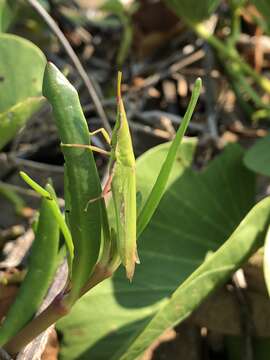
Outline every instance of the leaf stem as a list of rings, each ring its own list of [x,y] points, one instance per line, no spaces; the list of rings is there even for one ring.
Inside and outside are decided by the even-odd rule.
[[[69,313],[71,307],[64,301],[68,299],[68,295],[64,296],[60,293],[52,302],[48,307],[35,318],[30,322],[15,335],[3,348],[11,355],[15,355],[29,343],[41,333],[47,329],[48,327],[52,325],[58,320]]]

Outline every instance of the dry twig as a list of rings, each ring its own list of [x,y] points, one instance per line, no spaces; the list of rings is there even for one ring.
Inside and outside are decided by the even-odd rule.
[[[108,120],[103,108],[100,100],[91,80],[89,76],[86,72],[81,63],[78,57],[71,46],[63,33],[55,21],[37,0],[27,0],[29,4],[33,7],[44,20],[58,38],[74,65],[81,77],[88,91],[90,96],[92,99],[95,106],[96,110],[100,117],[103,123],[103,125],[110,134],[111,132],[111,128]]]

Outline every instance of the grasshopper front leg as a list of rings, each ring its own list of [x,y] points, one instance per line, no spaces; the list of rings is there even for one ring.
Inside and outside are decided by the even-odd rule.
[[[70,147],[81,148],[90,150],[106,155],[110,155],[110,151],[107,151],[98,147],[92,145],[80,144],[65,144],[61,143],[61,146],[64,147]]]
[[[61,143],[61,146],[64,147],[68,147],[83,148],[91,150],[105,155],[111,155],[111,152],[105,150],[98,147],[92,145],[80,144],[65,144]],[[107,131],[103,128],[100,128],[92,132],[89,132],[90,136],[97,135],[95,134],[101,133],[108,144],[111,145],[111,140],[109,135]]]

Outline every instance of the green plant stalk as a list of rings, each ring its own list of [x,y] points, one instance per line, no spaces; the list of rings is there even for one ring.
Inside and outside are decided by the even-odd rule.
[[[122,65],[128,54],[132,42],[133,34],[132,24],[130,19],[123,16],[121,16],[120,19],[122,23],[123,29],[123,34],[120,46],[118,51],[117,58],[117,62],[118,66],[122,66]]]
[[[61,318],[69,313],[70,308],[65,307],[63,304],[64,297],[60,293],[60,296],[56,297],[50,305],[41,313],[36,317],[16,334],[3,348],[12,356],[17,354],[23,348],[35,338],[53,324]]]
[[[65,199],[67,199],[66,215],[72,236],[75,251],[74,255],[71,290],[66,300],[71,306],[80,295],[81,289],[86,283],[89,278],[98,259],[100,249],[101,237],[101,201],[89,202],[86,211],[86,206],[90,199],[94,199],[99,197],[101,193],[101,186],[92,152],[80,148],[64,147],[62,148],[65,160]],[[62,144],[75,143],[89,145],[89,132],[85,118],[82,111],[78,95],[75,89],[62,74],[53,64],[48,63],[45,70],[43,84],[43,94],[49,101],[52,106],[55,120],[59,133]]]
[[[238,64],[232,63],[228,64],[225,64],[225,68],[228,73],[234,80],[237,84],[238,88],[241,89],[242,87],[242,91],[240,90],[242,93],[244,89],[244,91],[250,98],[258,108],[268,108],[269,110],[269,106],[268,106],[264,103],[263,102],[260,97],[257,93],[247,81],[239,69],[239,68]]]
[[[228,47],[224,44],[216,37],[210,33],[202,23],[196,23],[188,22],[188,24],[197,34],[199,36],[206,41],[217,50],[219,54],[226,57],[230,60],[238,64],[240,69],[245,73],[252,77],[257,84],[265,91],[270,94],[270,80],[263,76],[259,74],[242,59],[238,52],[230,47]]]
[[[230,70],[227,64],[223,64],[225,65],[225,71],[227,71],[227,74],[230,78],[231,79],[230,84],[236,96],[237,100],[240,105],[240,106],[248,117],[249,118],[251,118],[252,115],[254,110],[252,106],[244,100],[242,92],[239,85],[230,72]]]
[[[137,237],[139,237],[144,230],[148,224],[154,213],[165,191],[166,187],[173,164],[185,133],[192,116],[199,97],[202,84],[201,80],[202,79],[198,78],[195,83],[192,93],[190,101],[182,122],[171,145],[166,158],[163,164],[156,181],[146,202],[143,208],[139,214],[137,221]]]
[[[29,343],[53,324],[65,316],[69,314],[71,307],[65,305],[70,303],[68,298],[70,294],[59,294],[48,307],[17,333],[4,347],[7,352],[11,355],[15,355],[16,354]],[[93,273],[88,282],[81,290],[80,296],[82,296],[96,285],[105,279],[111,276],[114,270],[108,272],[107,263],[106,261],[105,265],[101,262],[100,266],[97,264]],[[115,270],[119,266],[121,262],[118,255],[115,262]],[[110,264],[112,263],[113,259],[112,259]]]
[[[50,200],[43,198],[40,213],[36,235],[33,245],[27,274],[22,284],[14,302],[8,312],[5,320],[0,329],[0,346],[2,346],[8,342],[34,315],[47,291],[56,269],[59,240],[59,227],[53,212],[51,211]]]
[[[242,5],[239,6],[236,2],[235,4],[234,1],[229,1],[230,5],[231,15],[231,32],[228,38],[227,42],[231,47],[235,47],[235,45],[239,38],[239,36],[241,32],[241,20],[240,15],[241,17],[241,11]]]
[[[244,90],[258,108],[269,108],[261,99],[260,97],[250,84],[248,83],[248,79],[244,76],[238,63],[232,62],[228,64],[224,61],[224,65],[227,71],[237,85],[238,88],[242,88],[242,91],[240,89],[240,93]],[[232,11],[231,20],[231,32],[227,40],[227,47],[233,52],[237,51],[236,46],[235,46],[239,38],[241,31],[241,21],[240,17],[241,13],[241,9],[243,8],[244,2],[240,3],[237,1],[231,0],[230,3],[231,13]],[[221,62],[224,60],[220,57]]]
[[[48,204],[51,208],[51,210],[55,217],[64,237],[66,245],[67,251],[68,262],[69,270],[69,278],[71,277],[72,271],[72,264],[74,255],[74,251],[72,239],[70,232],[63,217],[58,205],[56,196],[53,187],[49,184],[47,184],[46,189],[44,189],[32,179],[24,172],[20,172],[20,175],[26,183],[36,191],[40,195],[46,199],[50,200]]]

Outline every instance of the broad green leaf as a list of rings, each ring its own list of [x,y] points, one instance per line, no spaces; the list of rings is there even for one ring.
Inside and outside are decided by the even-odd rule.
[[[241,265],[256,250],[263,245],[264,236],[270,219],[270,196],[253,207],[252,209],[225,243],[194,272],[179,287],[168,301],[151,320],[143,331],[136,338],[122,356],[116,356],[115,359],[128,360],[137,359],[152,343],[157,338],[167,329],[182,321],[190,315],[192,311],[218,287],[222,285]]]
[[[46,61],[45,57],[41,51],[34,44],[27,40],[12,34],[0,34],[0,85],[1,94],[0,103],[0,112],[6,111],[11,107],[30,97],[41,96],[43,74],[44,72]]]
[[[25,124],[25,123],[41,106],[45,99],[41,97],[30,97],[15,105],[8,109],[7,111],[0,113],[0,129],[1,133],[0,142],[0,149],[4,147],[17,133]]]
[[[142,207],[147,199],[156,180],[154,176],[158,174],[167,155],[169,149],[171,145],[171,141],[163,144],[156,146],[149,150],[136,160],[136,182],[139,190],[140,198],[140,202],[139,207]],[[177,177],[181,176],[185,169],[190,166],[193,160],[194,154],[197,144],[197,138],[193,137],[184,137],[183,141],[178,151],[176,158],[176,162],[171,171],[167,184],[167,188],[175,181]],[[147,165],[145,164],[151,164],[149,171],[140,170]]]
[[[0,36],[0,91],[1,95],[0,100],[0,131],[1,135],[0,148],[8,142],[25,123],[30,116],[42,105],[41,94],[42,81],[46,60],[42,52],[33,44],[29,41],[14,35],[1,33]]]
[[[232,233],[252,206],[254,195],[254,175],[242,165],[243,150],[237,145],[230,145],[222,154],[212,161],[204,171],[198,173],[185,166],[185,158],[176,162],[170,184],[152,220],[138,243],[141,265],[137,267],[136,274],[131,285],[126,281],[123,271],[118,271],[112,280],[103,282],[82,298],[75,306],[70,315],[59,322],[58,327],[64,335],[61,350],[61,359],[67,360],[76,359],[84,360],[92,358],[96,360],[119,359],[130,345],[135,336],[141,332],[162,306],[166,306],[172,293],[181,284],[202,264],[210,251],[216,251]],[[143,177],[155,179],[159,160],[158,152],[153,149],[148,153],[144,154],[137,162],[138,182],[138,190],[142,192],[142,198],[145,198],[144,191],[149,191],[149,187],[142,185]],[[241,242],[243,259],[250,250],[249,243],[246,248]],[[201,279],[211,279],[211,273],[206,271]],[[224,272],[224,278],[219,278],[222,283],[228,274]],[[234,259],[234,252],[229,254]],[[200,302],[199,294],[196,305]],[[159,150],[164,150],[160,145]],[[179,176],[175,177],[178,170]]]
[[[218,6],[221,1],[219,0],[206,0],[202,1],[192,0],[166,0],[166,2],[171,9],[179,16],[189,21],[196,22],[200,22],[210,17],[214,12]]]
[[[270,176],[270,151],[269,153],[270,145],[270,135],[269,135],[264,138],[257,141],[246,153],[244,158],[244,162],[247,167],[251,170],[258,173],[263,175]]]

